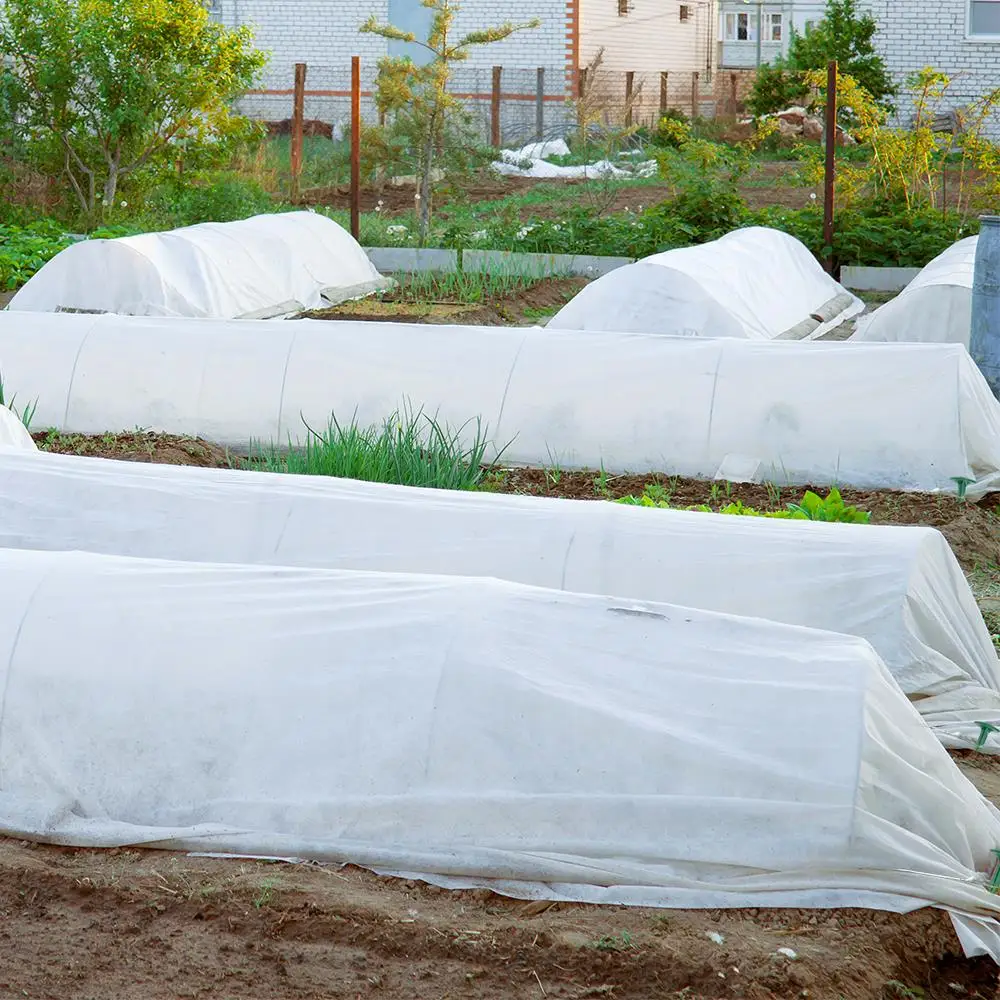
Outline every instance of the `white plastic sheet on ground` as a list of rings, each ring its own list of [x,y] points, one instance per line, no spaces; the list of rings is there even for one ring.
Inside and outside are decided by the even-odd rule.
[[[555,589],[667,602],[857,635],[868,640],[946,746],[974,746],[983,720],[1000,725],[1000,664],[969,587],[943,535],[929,528],[837,525],[642,509],[615,504],[411,488],[322,478],[104,461],[42,453],[27,455],[0,452],[0,547],[90,551],[113,555],[214,562],[495,577]]]
[[[970,497],[1000,487],[1000,404],[961,345],[762,342],[510,328],[311,321],[229,322],[2,312],[0,316],[0,372],[21,397],[39,400],[34,426],[88,433],[144,428],[193,435],[241,449],[253,439],[283,443],[306,437],[305,426],[325,427],[332,411],[340,421],[380,422],[407,401],[472,437],[479,416],[509,463],[672,474],[802,484],[955,491],[954,476],[971,479]]]
[[[957,343],[968,347],[971,327],[971,305],[975,255],[979,236],[972,236],[957,242],[928,263],[898,296],[858,320],[853,340],[898,342]]]
[[[1000,817],[950,760],[867,643],[855,638],[680,608],[537,590],[491,579],[388,575],[129,560],[90,554],[0,551],[0,775],[0,831],[13,836],[77,846],[133,846],[316,858],[445,879],[484,880],[513,895],[680,907],[855,906],[905,911],[930,904],[958,911],[990,933],[1000,902],[984,887],[992,849],[1000,845]]]
[[[36,451],[36,447],[32,438],[19,416],[13,412],[6,406],[0,404],[0,448]]]
[[[559,165],[548,162],[547,157],[569,155],[570,149],[563,139],[543,142],[535,142],[516,150],[500,150],[500,159],[491,164],[491,169],[500,175],[546,179],[574,179],[607,178],[623,179],[655,175],[658,168],[655,159],[626,164],[616,164],[607,159],[580,165]]]
[[[334,221],[316,213],[306,211],[263,215],[237,222],[207,223],[170,231],[106,240],[91,239],[69,246],[40,269],[14,297],[9,310],[50,312],[67,309],[147,316],[175,316],[228,319],[261,318],[314,308],[367,294],[392,284],[378,273],[358,243]]]
[[[786,233],[764,227],[750,227],[729,233],[716,241],[657,254],[607,274],[585,287],[547,323],[548,328],[754,339],[759,340],[817,338],[863,310],[865,304],[825,272],[803,243]]]

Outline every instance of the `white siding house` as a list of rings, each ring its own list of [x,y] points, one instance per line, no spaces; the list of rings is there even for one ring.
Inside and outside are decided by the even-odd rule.
[[[632,72],[637,95],[634,106],[636,120],[646,120],[659,112],[661,74],[667,73],[667,105],[690,109],[693,93],[710,96],[713,74],[716,67],[716,0],[580,0],[580,63],[586,68],[599,50],[603,50],[602,81],[611,101],[623,102],[625,73]],[[705,109],[699,106],[693,112],[702,113]]]
[[[825,6],[824,0],[719,0],[719,68],[724,69],[744,69],[771,62],[777,57],[786,55],[793,30],[800,34],[806,33],[812,25],[822,19]]]

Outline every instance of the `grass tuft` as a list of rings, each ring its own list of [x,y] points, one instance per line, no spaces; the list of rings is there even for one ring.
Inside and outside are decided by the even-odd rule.
[[[476,417],[471,435],[465,433],[473,420],[454,430],[421,410],[414,411],[408,404],[378,424],[359,426],[355,416],[349,424],[342,424],[332,414],[326,430],[318,431],[306,426],[308,435],[303,447],[290,444],[286,451],[273,444],[254,443],[243,466],[269,472],[327,476],[375,482],[445,489],[468,490],[476,488],[490,470],[486,465],[485,456],[490,443],[480,419]]]

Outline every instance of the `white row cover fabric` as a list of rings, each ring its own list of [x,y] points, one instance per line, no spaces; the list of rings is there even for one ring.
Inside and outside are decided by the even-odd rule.
[[[24,450],[33,452],[37,450],[32,437],[20,418],[6,406],[0,405],[0,449],[11,449]]]
[[[0,371],[26,397],[39,400],[34,426],[92,434],[140,427],[203,437],[241,449],[253,439],[284,443],[306,437],[305,425],[325,428],[332,410],[341,422],[378,423],[409,401],[457,429],[481,416],[493,440],[510,463],[674,474],[779,483],[956,491],[952,477],[970,478],[970,497],[1000,487],[1000,406],[965,349],[958,345],[900,345],[712,340],[519,328],[446,326],[314,321],[238,323],[106,316],[0,313]]]
[[[852,339],[864,341],[958,343],[968,347],[970,338],[972,290],[975,255],[979,236],[972,236],[959,241],[929,262],[898,296],[857,321],[857,327]]]
[[[969,587],[944,537],[934,529],[824,524],[645,509],[605,503],[412,488],[325,478],[138,464],[42,454],[0,453],[0,547],[63,550],[192,561],[494,577],[555,589],[673,603],[856,635],[869,640],[903,689],[946,746],[974,746],[983,720],[1000,725],[1000,663]]]
[[[649,160],[626,164],[617,164],[605,159],[590,164],[570,165],[559,165],[548,162],[547,157],[567,155],[571,151],[564,140],[551,140],[544,142],[535,142],[516,150],[500,150],[500,159],[491,163],[491,169],[501,175],[546,179],[629,178],[654,176],[658,169],[656,160]]]
[[[666,251],[610,272],[585,287],[547,323],[548,328],[662,334],[680,336],[745,338],[759,340],[817,338],[863,310],[865,304],[826,273],[803,243],[783,232],[765,227],[747,227],[701,245]]]
[[[9,310],[44,312],[79,310],[146,316],[175,316],[228,319],[262,318],[315,308],[390,287],[392,282],[382,277],[350,234],[330,218],[308,211],[262,215],[238,222],[202,224],[170,231],[106,240],[84,240],[65,249],[42,267],[11,300]]]
[[[494,880],[497,890],[523,896],[684,907],[855,906],[906,911],[930,904],[954,910],[989,938],[1000,903],[984,886],[993,848],[1000,844],[1000,815],[963,776],[892,680],[871,647],[861,639],[675,607],[537,590],[495,580],[138,561],[89,554],[2,551],[0,555],[0,774],[0,832],[21,838],[88,847],[133,846],[314,858],[449,879]]]

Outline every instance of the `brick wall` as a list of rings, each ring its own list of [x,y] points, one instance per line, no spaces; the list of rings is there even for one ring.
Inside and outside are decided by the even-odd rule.
[[[243,112],[271,121],[291,117],[292,90],[295,62],[308,63],[307,91],[326,91],[322,96],[307,96],[305,116],[335,123],[348,121],[351,56],[362,57],[362,91],[372,91],[377,61],[389,52],[386,40],[356,30],[373,13],[382,21],[389,19],[389,0],[215,0],[215,14],[226,26],[249,25],[255,29],[256,44],[271,55],[259,93],[249,95],[241,104]],[[454,76],[454,88],[464,93],[490,94],[493,65],[504,66],[503,92],[526,97],[504,101],[505,140],[533,139],[535,112],[536,68],[545,68],[546,118],[554,130],[564,118],[563,103],[568,93],[567,56],[569,45],[570,8],[566,0],[465,0],[455,24],[456,33],[537,17],[543,22],[539,28],[520,32],[502,42],[473,49],[469,59],[458,67]],[[485,125],[489,115],[489,99],[468,101],[468,105]],[[362,103],[362,114],[369,120],[375,117],[374,103],[367,96]]]
[[[944,103],[945,107],[961,107],[1000,85],[1000,41],[966,40],[967,0],[865,0],[865,5],[880,24],[876,42],[886,61],[886,65],[897,82],[904,83],[907,75],[931,65],[949,74],[954,82]],[[913,113],[904,94],[899,102],[901,118],[904,125]],[[989,125],[992,136],[1000,139],[1000,118],[996,117]]]

